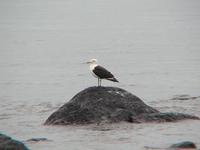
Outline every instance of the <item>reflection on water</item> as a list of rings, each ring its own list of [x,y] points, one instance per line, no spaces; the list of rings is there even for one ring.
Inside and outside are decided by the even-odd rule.
[[[92,125],[81,127],[42,126],[48,116],[77,93],[86,87],[96,85],[96,80],[89,74],[88,66],[81,64],[91,58],[96,57],[102,65],[109,69],[120,80],[118,84],[103,80],[103,86],[118,86],[135,94],[148,104],[164,112],[169,111],[183,112],[200,116],[199,106],[200,72],[199,68],[200,64],[200,1],[157,0],[153,1],[144,0],[138,1],[134,0],[102,1],[98,0],[72,1],[53,0],[35,1],[18,0],[14,1],[0,1],[0,106],[0,131],[25,141],[32,138],[46,138],[50,141],[26,142],[31,149],[51,150],[75,149],[98,150],[103,149],[107,150],[114,149],[145,149],[145,146],[154,147],[167,147],[172,144],[184,140],[190,140],[196,142],[199,147],[200,122],[191,120],[174,123],[158,124],[151,123],[145,124],[128,124],[124,123],[98,126]]]

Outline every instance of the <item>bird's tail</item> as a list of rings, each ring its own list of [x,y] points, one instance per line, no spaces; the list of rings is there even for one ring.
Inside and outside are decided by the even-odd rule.
[[[114,82],[120,82],[114,77],[112,78],[108,78],[106,79]]]

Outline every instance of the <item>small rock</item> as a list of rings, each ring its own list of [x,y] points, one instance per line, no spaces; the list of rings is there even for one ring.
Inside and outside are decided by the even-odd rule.
[[[12,138],[0,133],[0,150],[29,150],[22,142],[12,139]]]
[[[50,141],[46,138],[30,138],[32,139],[28,139],[27,142],[35,142],[46,141]]]
[[[170,100],[193,100],[198,98],[200,97],[193,97],[189,95],[185,94],[181,95],[176,95]]]
[[[185,141],[183,142],[177,143],[170,146],[170,148],[177,148],[175,149],[179,148],[190,149],[196,149],[197,148],[195,144],[193,142],[189,141]]]

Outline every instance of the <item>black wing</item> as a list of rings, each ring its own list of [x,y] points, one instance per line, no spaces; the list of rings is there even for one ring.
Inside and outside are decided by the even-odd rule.
[[[112,78],[114,77],[111,72],[110,72],[103,67],[99,66],[96,66],[93,71],[98,77],[103,79]]]

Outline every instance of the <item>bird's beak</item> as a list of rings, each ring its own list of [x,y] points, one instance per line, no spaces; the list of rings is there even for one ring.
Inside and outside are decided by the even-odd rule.
[[[81,64],[90,64],[92,62],[87,61],[89,62],[84,62]]]

